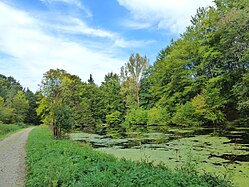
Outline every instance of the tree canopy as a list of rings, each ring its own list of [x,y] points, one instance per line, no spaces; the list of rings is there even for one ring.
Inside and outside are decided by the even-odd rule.
[[[37,106],[36,105],[36,96],[33,92],[28,89],[27,90],[23,89],[20,83],[16,81],[13,77],[7,77],[3,75],[0,74],[0,123],[25,123],[38,125],[39,123],[39,119],[35,111]]]

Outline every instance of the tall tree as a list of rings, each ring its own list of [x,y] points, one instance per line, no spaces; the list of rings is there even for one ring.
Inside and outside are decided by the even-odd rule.
[[[238,100],[242,95],[236,94],[238,98],[235,97],[234,92],[241,90],[241,84],[236,84],[241,81],[246,84],[243,77],[248,68],[249,50],[248,42],[249,20],[249,2],[245,0],[232,1],[234,0],[215,0],[216,6],[198,9],[196,15],[192,17],[192,23],[180,37],[164,50],[160,52],[156,61],[153,67],[153,72],[149,77],[151,83],[149,90],[152,96],[155,101],[155,105],[168,108],[173,116],[177,113],[178,117],[183,114],[187,114],[192,110],[200,109],[206,112],[206,115],[200,115],[198,120],[208,123],[212,122],[216,123],[220,123],[225,120],[225,116],[229,120],[235,120],[238,116],[238,109],[242,109],[242,105]],[[196,107],[191,105],[194,98],[203,98],[197,100],[204,105],[201,107]],[[236,101],[240,107],[236,107]]]
[[[36,112],[40,115],[43,122],[48,124],[51,125],[53,132],[54,137],[57,138],[61,138],[63,129],[64,130],[68,130],[72,124],[72,120],[66,117],[67,116],[71,116],[67,114],[72,112],[71,111],[64,101],[63,90],[62,92],[63,82],[63,78],[64,78],[69,74],[64,70],[57,69],[55,70],[52,69],[50,70],[44,74],[40,87],[40,91],[42,95],[40,100],[39,102],[39,106]]]
[[[148,58],[146,56],[142,57],[137,53],[136,55],[132,54],[129,58],[129,60],[125,65],[125,66],[121,68],[121,76],[123,80],[123,86],[122,84],[123,89],[122,90],[123,94],[126,98],[126,104],[128,108],[135,104],[136,107],[139,107],[140,103],[140,98],[139,96],[141,79],[144,71],[146,70],[149,64],[148,62]]]
[[[117,111],[124,115],[124,103],[120,92],[121,88],[121,84],[120,79],[118,75],[114,73],[107,73],[109,74],[105,75],[104,82],[101,83],[100,89],[102,93],[103,104],[104,108],[103,111],[105,115],[105,116],[114,112]]]
[[[139,92],[140,98],[140,106],[145,109],[149,109],[153,107],[155,103],[155,99],[157,98],[154,98],[152,93],[151,92],[150,87],[151,87],[153,83],[151,79],[151,75],[153,74],[153,70],[154,70],[152,66],[150,66],[143,74],[143,75],[140,82],[140,94]]]
[[[12,103],[12,107],[13,107],[15,112],[15,116],[16,122],[24,122],[25,117],[26,118],[29,107],[29,102],[26,98],[24,93],[23,92],[19,90],[15,96],[14,97]]]
[[[27,111],[27,114],[25,118],[24,122],[29,124],[38,125],[40,124],[40,121],[38,116],[36,112],[36,108],[38,107],[37,102],[37,98],[36,94],[34,94],[31,90],[27,89],[25,92],[25,96],[29,103],[29,107]]]
[[[4,123],[7,124],[16,122],[13,116],[15,116],[14,113],[14,109],[7,106],[6,107],[6,103],[5,103],[3,98],[0,95],[0,123]]]

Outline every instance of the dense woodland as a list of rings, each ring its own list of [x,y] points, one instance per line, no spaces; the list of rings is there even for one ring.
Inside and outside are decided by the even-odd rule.
[[[36,112],[37,104],[37,97],[33,92],[28,89],[24,89],[13,77],[7,77],[3,75],[0,75],[0,124],[2,123],[9,124],[14,123],[18,123],[22,124],[22,123],[38,125],[40,122],[39,117],[38,117]]]
[[[196,15],[192,17],[191,24],[181,36],[164,49],[160,51],[154,64],[150,66],[147,57],[139,54],[132,54],[122,68],[119,75],[112,72],[106,74],[101,85],[95,84],[92,74],[87,82],[83,82],[78,76],[72,75],[61,69],[52,69],[45,73],[41,82],[39,91],[35,94],[28,90],[24,90],[19,83],[10,77],[0,76],[0,120],[4,123],[24,122],[38,124],[39,120],[35,112],[40,116],[42,122],[52,126],[55,138],[60,138],[64,132],[74,129],[81,129],[85,128],[92,130],[103,124],[109,127],[128,128],[134,125],[183,126],[202,126],[247,125],[249,117],[249,26],[249,0],[215,0],[215,7],[198,8]]]

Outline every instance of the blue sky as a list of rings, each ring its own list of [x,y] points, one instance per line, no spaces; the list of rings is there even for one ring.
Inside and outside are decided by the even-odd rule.
[[[159,51],[167,46],[172,38],[176,40],[190,23],[191,15],[194,15],[198,7],[213,5],[212,0],[105,0],[0,0],[0,74],[14,77],[25,87],[29,87],[31,90],[36,91],[44,73],[52,68],[58,68],[63,69],[72,74],[78,75],[83,81],[87,81],[91,72],[96,83],[100,84],[104,77],[109,72],[114,72],[119,73],[120,67],[125,64],[131,53],[139,53],[143,56],[146,55],[149,59],[152,65]]]

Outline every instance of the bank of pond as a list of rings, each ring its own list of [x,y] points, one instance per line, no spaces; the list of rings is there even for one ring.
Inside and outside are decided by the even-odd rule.
[[[64,140],[54,140],[50,132],[46,126],[42,126],[34,128],[29,136],[27,147],[27,177],[26,186],[120,186],[167,186],[171,187],[178,186],[233,186],[228,177],[222,174],[224,173],[212,174],[207,171],[203,172],[199,172],[196,162],[196,156],[194,152],[194,144],[192,150],[187,146],[188,142],[183,141],[181,147],[177,147],[179,142],[185,138],[179,138],[175,140],[163,141],[157,144],[155,136],[161,138],[162,134],[158,133],[141,135],[141,141],[138,140],[133,136],[139,132],[129,132],[126,138],[127,139],[112,135],[83,134],[79,133],[69,135],[74,139],[78,136],[78,141]],[[155,160],[150,154],[154,151],[159,151],[154,153],[161,159]],[[114,141],[104,147],[100,140],[106,141]],[[167,157],[164,153],[160,156],[161,151],[167,152],[167,148],[171,155]],[[179,163],[178,167],[173,168],[173,160]],[[99,140],[98,146],[94,145],[95,139]],[[134,140],[131,146],[126,143]],[[115,157],[129,158],[127,159],[120,159]],[[218,156],[211,159],[221,159]],[[162,144],[166,144],[164,148],[161,147]],[[185,162],[182,152],[186,157]],[[206,141],[205,138],[198,141]],[[130,133],[132,137],[128,137]],[[193,142],[197,142],[195,138]],[[117,155],[113,157],[111,154]],[[102,153],[105,152],[112,154]],[[136,160],[135,162],[130,160]]]

